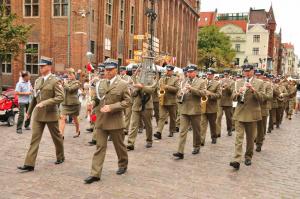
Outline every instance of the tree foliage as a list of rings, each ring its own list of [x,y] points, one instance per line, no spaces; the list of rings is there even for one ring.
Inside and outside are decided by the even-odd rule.
[[[233,60],[235,56],[235,52],[232,48],[232,43],[231,45],[230,37],[228,36],[224,33],[219,31],[219,28],[215,26],[208,26],[203,28],[199,31],[198,38],[198,64],[201,66],[205,66],[206,69],[213,66],[222,67],[229,67]]]

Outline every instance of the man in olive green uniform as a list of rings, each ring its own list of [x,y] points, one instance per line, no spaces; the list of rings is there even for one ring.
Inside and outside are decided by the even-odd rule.
[[[182,101],[181,108],[180,129],[179,144],[177,153],[172,154],[178,159],[184,159],[184,151],[187,135],[188,130],[191,124],[193,132],[193,150],[192,154],[198,154],[200,151],[200,146],[201,142],[200,137],[200,131],[201,109],[201,97],[206,96],[207,92],[206,91],[206,81],[197,77],[197,65],[189,65],[187,69],[187,73],[188,79],[184,82],[184,86],[181,92]]]
[[[255,72],[255,74],[257,78],[262,80],[263,82],[263,92],[261,102],[261,110],[262,120],[257,121],[257,127],[256,146],[256,151],[259,152],[260,152],[265,138],[267,123],[267,119],[269,114],[270,106],[271,101],[273,97],[273,92],[271,83],[268,80],[264,75],[264,71],[259,69],[258,68]]]
[[[276,114],[276,120],[273,121],[276,121],[276,128],[280,128],[281,123],[282,121],[285,108],[286,98],[288,94],[288,92],[285,85],[281,83],[279,78],[277,78],[276,80],[275,78],[275,83],[274,88],[275,98],[272,98],[276,100],[277,106],[275,109]],[[273,111],[272,113],[274,113]]]
[[[144,123],[146,131],[146,148],[151,148],[152,146],[153,138],[152,140],[153,132],[152,124],[153,102],[152,95],[154,91],[157,86],[157,83],[153,83],[152,85],[144,85],[139,82],[138,81],[138,73],[136,78],[135,78],[133,86],[135,89],[132,94],[133,100],[132,111],[131,116],[130,131],[128,137],[128,141],[127,150],[129,151],[134,150],[134,146],[138,131],[141,124],[141,120]]]
[[[254,73],[253,66],[248,64],[243,66],[243,71],[245,78],[241,80],[238,80],[235,84],[235,90],[233,94],[233,99],[238,101],[237,107],[236,107],[233,118],[236,122],[236,130],[235,149],[234,160],[229,165],[238,170],[239,168],[242,157],[244,134],[246,134],[246,142],[245,165],[250,167],[253,154],[254,143],[254,139],[256,134],[257,128],[257,121],[262,120],[260,103],[262,98],[263,92],[263,81],[259,80],[254,77]]]
[[[89,184],[100,180],[101,175],[105,156],[107,147],[107,139],[110,134],[116,152],[118,157],[118,165],[119,169],[117,170],[116,174],[120,175],[124,174],[127,170],[128,161],[128,157],[125,144],[124,143],[124,130],[125,126],[124,119],[124,110],[129,106],[130,100],[130,96],[128,86],[128,84],[120,78],[117,74],[117,69],[118,63],[113,60],[108,60],[104,63],[105,65],[105,76],[107,79],[99,81],[96,86],[96,97],[92,99],[93,106],[95,107],[97,119],[95,125],[97,149],[93,156],[91,172],[90,176],[84,180],[86,184]]]
[[[173,135],[176,131],[176,115],[177,105],[176,107],[177,99],[177,93],[179,89],[179,81],[177,77],[173,75],[175,67],[167,64],[166,69],[166,75],[160,79],[159,84],[160,93],[159,98],[160,103],[159,110],[160,115],[159,116],[159,121],[156,134],[153,135],[158,139],[161,139],[161,136],[166,120],[167,122],[168,116],[170,116],[169,137],[173,137]]]
[[[129,130],[131,114],[131,112],[132,100],[128,108],[125,109],[125,124],[126,128],[124,130],[125,135],[127,135]],[[120,75],[121,79],[127,82],[130,89],[131,91],[132,80],[130,76],[126,74],[128,73],[127,72],[126,67],[122,66],[121,68],[120,66]]]
[[[204,113],[202,113],[201,118],[201,125],[200,129],[201,139],[201,146],[204,146],[205,142],[206,135],[208,123],[209,123],[210,129],[211,134],[212,144],[216,144],[217,140],[216,128],[217,110],[218,109],[217,105],[218,101],[221,97],[221,92],[220,83],[214,79],[215,70],[210,68],[207,72],[207,96],[206,109]]]
[[[224,77],[221,81],[221,87],[222,95],[220,101],[220,106],[221,106],[218,112],[217,119],[217,136],[220,137],[221,135],[221,127],[223,112],[225,112],[226,121],[227,127],[227,132],[230,137],[232,134],[232,113],[233,115],[232,106],[232,92],[234,88],[234,81],[228,77],[230,72],[229,70],[224,70]]]
[[[159,99],[158,94],[159,90],[159,86],[158,83],[152,95],[153,102],[153,106],[154,116],[156,123],[158,126],[159,120]]]
[[[35,164],[39,146],[45,126],[47,125],[54,143],[56,151],[56,156],[57,160],[54,164],[59,164],[63,163],[65,159],[64,154],[63,139],[60,133],[59,128],[58,122],[59,118],[58,110],[58,106],[64,99],[64,92],[61,83],[51,72],[52,59],[46,57],[42,57],[40,65],[40,73],[43,75],[37,79],[35,83],[34,90],[34,96],[28,110],[27,115],[28,119],[32,114],[32,137],[30,145],[25,161],[24,166],[17,168],[24,171],[33,171]]]
[[[290,120],[292,119],[293,111],[295,107],[296,99],[297,89],[295,81],[291,81],[290,79],[289,84],[287,89],[288,93],[287,100],[288,100],[287,113],[288,119]]]

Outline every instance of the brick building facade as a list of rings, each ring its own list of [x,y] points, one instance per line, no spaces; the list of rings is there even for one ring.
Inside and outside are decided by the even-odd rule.
[[[126,65],[128,60],[133,58],[135,50],[143,48],[142,41],[134,40],[134,35],[142,35],[147,33],[149,24],[148,19],[145,15],[145,11],[150,5],[150,0],[72,0],[70,8],[67,0],[51,0],[47,1],[37,0],[10,0],[8,5],[11,11],[19,16],[18,23],[32,24],[33,26],[26,48],[31,48],[36,49],[36,53],[21,54],[12,61],[11,66],[11,70],[4,69],[4,86],[14,85],[18,79],[18,72],[24,69],[28,70],[33,74],[38,74],[38,69],[37,62],[41,55],[53,58],[55,63],[55,71],[61,71],[68,67],[73,67],[77,69],[84,67],[88,61],[86,55],[88,51],[94,52],[94,56],[91,61],[95,64],[102,62],[107,58],[118,59],[120,64]],[[196,63],[197,49],[197,26],[198,20],[197,7],[199,4],[197,0],[156,0],[156,10],[158,17],[155,26],[155,35],[159,42],[159,54],[173,57],[174,64],[178,66],[184,66],[189,62]]]

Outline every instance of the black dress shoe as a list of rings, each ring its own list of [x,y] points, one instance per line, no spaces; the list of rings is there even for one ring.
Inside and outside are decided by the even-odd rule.
[[[202,143],[201,142],[201,146],[204,146],[206,144]]]
[[[235,131],[235,128],[232,128],[232,131]]]
[[[111,135],[109,135],[108,140],[108,141],[112,141],[112,139]]]
[[[32,166],[25,165],[24,166],[16,167],[20,170],[25,171],[31,172],[29,171],[34,171],[34,167]]]
[[[17,129],[16,133],[18,134],[22,134],[22,129]]]
[[[127,146],[127,151],[131,151],[134,150],[134,146],[130,145]]]
[[[237,170],[239,170],[240,166],[240,163],[238,162],[230,162],[230,166],[231,166]]]
[[[93,132],[93,128],[90,128],[86,129],[86,131],[91,132]]]
[[[232,131],[228,131],[228,136],[232,136]]]
[[[56,164],[62,164],[65,160],[65,158],[64,158],[60,160],[58,160],[54,163]]]
[[[171,133],[167,136],[169,137],[173,137],[173,132],[169,132]]]
[[[125,136],[126,135],[128,135],[128,130],[126,128],[124,131]]]
[[[125,168],[119,168],[116,173],[117,175],[121,175],[125,173],[126,173],[127,169],[127,167]]]
[[[267,133],[271,133],[272,132],[271,129],[268,129]]]
[[[217,135],[218,138],[222,137],[221,136],[221,134]]]
[[[200,150],[201,149],[193,149],[192,154],[194,155],[199,154]]]
[[[156,132],[154,135],[155,138],[157,139],[161,139],[161,133],[160,132]]]
[[[257,152],[261,152],[261,146],[257,146],[256,149]]]
[[[178,153],[174,153],[173,156],[176,157],[178,158],[176,159],[184,159],[184,154],[177,152]]]
[[[152,147],[152,143],[148,143],[144,146],[147,148],[151,148]]]
[[[212,144],[216,144],[217,143],[217,139],[216,138],[212,138]]]
[[[245,165],[248,166],[252,165],[251,164],[251,160],[250,159],[246,159],[245,161]]]
[[[90,176],[84,180],[85,184],[90,184],[97,181],[100,181],[100,178],[98,177]]]
[[[96,140],[91,140],[93,141],[88,142],[90,146],[92,146],[96,145]]]
[[[179,132],[179,127],[176,127],[176,132]]]

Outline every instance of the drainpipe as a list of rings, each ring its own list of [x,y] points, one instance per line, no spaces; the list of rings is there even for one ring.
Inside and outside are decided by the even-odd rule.
[[[68,41],[67,56],[67,66],[70,67],[70,62],[71,54],[70,50],[71,52],[71,0],[68,0]]]

